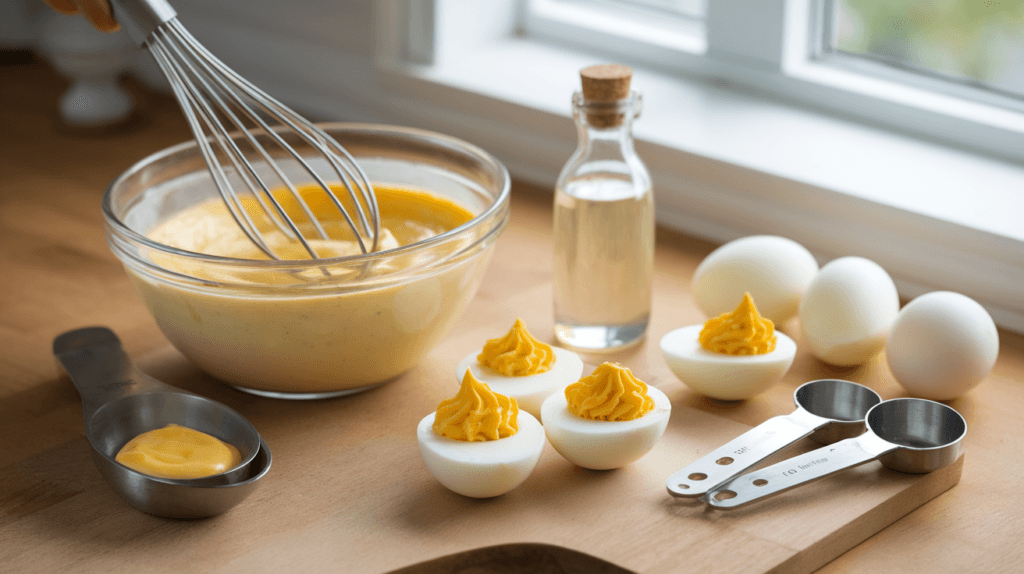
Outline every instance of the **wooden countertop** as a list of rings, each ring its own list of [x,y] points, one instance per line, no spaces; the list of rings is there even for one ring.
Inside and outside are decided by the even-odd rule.
[[[0,64],[0,241],[0,425],[0,571],[53,570],[60,563],[80,563],[88,570],[109,570],[118,564],[114,533],[130,526],[104,523],[88,536],[70,536],[76,516],[69,511],[66,528],[39,528],[33,517],[60,504],[72,509],[85,493],[74,487],[77,477],[56,474],[68,456],[84,462],[74,467],[95,485],[97,472],[87,458],[79,397],[50,354],[52,338],[63,331],[87,325],[107,325],[120,335],[128,352],[145,368],[168,374],[191,368],[158,331],[105,242],[99,200],[107,184],[129,165],[154,151],[191,138],[172,99],[130,86],[142,108],[132,121],[117,128],[86,133],[63,128],[56,117],[57,98],[65,83],[44,65],[3,55]],[[968,420],[967,453],[961,483],[825,566],[820,572],[1001,572],[1018,570],[1024,561],[1024,459],[1024,337],[1001,331],[1001,351],[994,371],[976,390],[950,403]],[[491,265],[480,296],[492,297],[514,315],[516,299],[550,287],[550,192],[518,183],[513,188],[512,221],[497,247],[510,263]],[[783,382],[764,395],[738,405],[722,405],[685,390],[676,395],[676,403],[750,425],[792,410],[792,390],[806,380],[829,377],[846,378],[870,385],[886,399],[905,394],[892,379],[882,357],[855,369],[833,369],[802,353]],[[698,321],[701,316],[687,290],[695,266],[715,246],[661,229],[658,236],[654,314],[670,312]],[[337,571],[344,565],[324,565],[315,559],[318,541],[310,541],[309,547],[289,549],[313,569]],[[221,400],[236,392],[217,385],[203,392]],[[473,319],[464,316],[455,332],[472,331]],[[793,321],[786,329],[800,342],[799,324]],[[489,561],[482,571],[502,570]]]

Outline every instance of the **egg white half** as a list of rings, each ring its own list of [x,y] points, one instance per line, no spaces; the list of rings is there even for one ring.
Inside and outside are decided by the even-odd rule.
[[[555,358],[549,370],[543,373],[525,376],[507,376],[477,362],[478,351],[468,355],[461,361],[456,369],[456,381],[460,384],[468,367],[475,377],[489,386],[494,392],[515,398],[520,409],[526,411],[542,421],[541,404],[553,393],[580,379],[584,366],[580,357],[574,352],[558,347],[552,346]]]
[[[456,493],[475,498],[495,497],[506,493],[520,485],[531,473],[538,463],[544,448],[545,436],[543,428],[534,416],[520,410],[518,417],[518,432],[512,436],[496,440],[470,442],[451,439],[437,434],[433,428],[436,413],[432,413],[422,419],[417,427],[417,436],[421,456],[430,473],[443,485]]]
[[[704,325],[692,325],[672,331],[661,339],[661,348],[668,366],[678,378],[693,390],[716,399],[730,401],[747,399],[763,392],[778,382],[791,366],[796,354],[796,343],[783,333],[776,331],[776,348],[770,353],[759,355],[727,355],[707,350],[699,343],[699,335]]]
[[[619,468],[636,461],[653,448],[667,427],[671,412],[671,404],[665,393],[648,384],[648,393],[654,402],[654,409],[638,419],[627,421],[598,421],[581,418],[569,411],[564,392],[555,393],[545,400],[542,409],[545,432],[549,441],[559,454],[577,466],[595,470],[603,470]]]

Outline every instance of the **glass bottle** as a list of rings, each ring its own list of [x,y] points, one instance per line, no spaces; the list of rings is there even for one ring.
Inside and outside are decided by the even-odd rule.
[[[573,111],[578,130],[578,148],[561,172],[556,185],[554,205],[554,252],[553,289],[555,329],[558,340],[564,345],[584,351],[609,351],[635,344],[643,338],[649,321],[653,273],[655,218],[650,174],[634,150],[631,127],[641,108],[641,95],[629,88],[632,72],[627,66],[601,65],[582,69],[583,90],[573,95]]]

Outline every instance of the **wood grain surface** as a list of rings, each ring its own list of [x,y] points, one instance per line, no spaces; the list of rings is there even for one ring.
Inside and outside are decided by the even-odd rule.
[[[821,566],[823,572],[1014,572],[1024,560],[1024,513],[1022,445],[1024,441],[1024,339],[1001,331],[1001,353],[994,372],[976,390],[951,403],[969,422],[960,484],[941,495],[960,472],[959,465],[924,477],[897,474],[873,463],[747,509],[726,513],[671,499],[662,490],[667,475],[755,423],[792,410],[792,391],[805,380],[835,376],[868,384],[886,398],[904,396],[880,356],[859,369],[834,369],[801,352],[783,382],[759,398],[736,404],[716,403],[689,391],[668,373],[655,343],[667,330],[704,319],[689,293],[689,277],[713,245],[660,229],[658,237],[653,324],[646,344],[613,356],[669,395],[675,408],[669,430],[654,451],[636,464],[614,472],[590,472],[573,467],[548,447],[534,475],[510,494],[484,502],[460,497],[439,486],[420,463],[414,436],[415,423],[454,390],[454,362],[523,315],[534,332],[550,341],[550,191],[515,184],[512,218],[472,309],[418,368],[385,387],[353,397],[303,404],[251,397],[213,381],[192,367],[161,335],[104,242],[99,199],[107,184],[135,160],[190,137],[172,100],[128,84],[140,105],[139,114],[118,129],[72,132],[58,123],[55,103],[65,83],[43,64],[0,56],[0,348],[0,571],[386,571],[542,572],[657,571],[802,571]],[[77,393],[53,361],[49,346],[57,333],[87,325],[111,326],[145,372],[228,404],[255,422],[275,455],[274,467],[259,489],[237,509],[214,519],[186,522],[158,519],[130,509],[102,480],[89,457]],[[827,564],[821,563],[865,536],[866,540]],[[800,343],[799,323],[781,326]]]

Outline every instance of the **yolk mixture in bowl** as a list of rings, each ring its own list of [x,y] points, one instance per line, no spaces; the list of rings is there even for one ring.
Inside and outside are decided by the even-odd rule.
[[[471,220],[474,214],[452,200],[424,191],[397,187],[375,186],[375,191],[381,214],[381,231],[377,252],[413,244],[455,228]],[[246,236],[234,219],[224,201],[213,199],[185,210],[147,234],[149,238],[162,244],[193,252],[239,259],[267,260],[271,258]],[[303,185],[296,188],[330,238],[321,239],[287,188],[276,189],[272,193],[309,242],[320,258],[346,257],[363,253],[349,226],[331,199],[318,185]],[[252,196],[239,198],[270,249],[282,260],[310,260],[309,254],[300,242],[290,238],[270,220],[265,211]],[[356,213],[346,189],[338,183],[330,186],[350,215]]]
[[[238,281],[252,295],[187,290],[148,281],[135,282],[168,337],[204,370],[247,389],[283,392],[327,392],[345,384],[371,385],[412,368],[422,332],[453,315],[474,266],[465,265],[399,285],[343,293],[269,298],[261,289],[269,285],[307,285],[334,278],[356,282],[368,276],[395,274],[416,266],[418,257],[396,257],[359,270],[350,266],[306,266],[302,268],[224,268],[197,261],[155,256],[164,269],[212,281]],[[391,250],[439,235],[471,220],[474,215],[457,203],[425,191],[382,186],[375,187],[381,214],[380,250]],[[240,229],[222,200],[214,199],[182,211],[153,230],[148,238],[175,248],[229,259],[270,260]],[[320,187],[303,185],[299,190],[331,238],[310,241],[320,258],[345,257],[362,254],[348,225]],[[304,248],[275,227],[256,206],[249,206],[269,247],[285,260],[310,260]],[[302,214],[286,188],[273,191],[294,221],[302,222]],[[316,237],[307,223],[299,223],[307,237]],[[203,332],[202,341],[196,340],[195,333]],[[346,191],[333,187],[339,197]]]
[[[215,377],[247,392],[285,398],[319,398],[356,392],[390,380],[413,368],[442,338],[466,308],[480,284],[497,238],[508,221],[510,180],[504,167],[486,152],[448,136],[408,128],[359,124],[332,124],[324,129],[352,153],[374,186],[382,221],[377,252],[363,254],[342,214],[319,185],[296,186],[330,237],[320,240],[286,188],[272,190],[320,257],[312,260],[304,248],[274,225],[252,195],[239,196],[277,260],[271,259],[245,235],[222,200],[196,146],[189,142],[150,156],[117,178],[103,198],[108,240],[163,333],[192,362]],[[348,191],[337,184],[335,194],[354,216]],[[287,172],[292,181],[309,181],[299,172]]]

